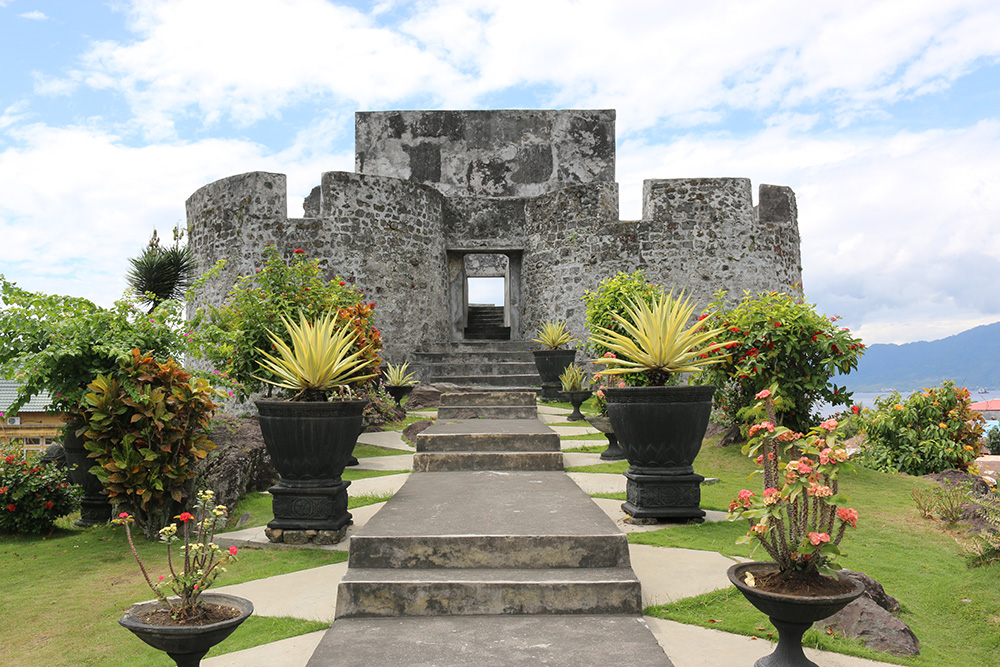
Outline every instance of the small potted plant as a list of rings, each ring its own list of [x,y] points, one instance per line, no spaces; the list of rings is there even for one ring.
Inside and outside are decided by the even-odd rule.
[[[763,547],[774,562],[738,563],[727,570],[729,579],[756,608],[768,615],[779,632],[779,643],[768,664],[807,667],[814,664],[804,657],[801,646],[802,635],[814,622],[834,614],[863,593],[864,585],[851,577],[837,578],[835,560],[840,554],[839,546],[848,528],[855,529],[859,517],[856,509],[840,507],[847,500],[838,490],[839,474],[853,470],[849,454],[837,441],[835,419],[829,419],[804,434],[776,424],[772,389],[764,389],[756,395],[757,402],[753,409],[758,417],[767,417],[750,428],[750,439],[742,450],[756,460],[762,471],[763,487],[761,496],[744,488],[730,504],[729,520],[746,519],[750,528],[740,543],[754,542]]]
[[[581,404],[590,397],[592,392],[585,385],[586,374],[579,366],[574,363],[569,365],[559,377],[562,388],[562,395],[572,404],[573,412],[568,416],[567,421],[583,421],[584,417],[580,410]]]
[[[542,399],[547,400],[558,400],[558,395],[561,385],[559,378],[560,374],[575,360],[576,351],[562,348],[577,340],[570,335],[565,320],[550,320],[543,323],[541,327],[537,332],[534,341],[542,344],[546,349],[533,351],[535,363],[542,381]]]
[[[595,401],[598,412],[596,415],[591,415],[584,417],[588,423],[607,437],[608,445],[599,457],[604,461],[617,461],[625,459],[624,453],[619,445],[607,413],[607,401],[605,392],[609,378],[596,372],[593,377],[593,381],[597,386],[595,393]],[[621,387],[627,386],[623,381],[618,380],[617,385]],[[605,352],[605,356],[615,356],[613,352]]]
[[[147,583],[156,597],[155,601],[135,604],[119,619],[119,623],[152,647],[165,652],[181,667],[197,667],[207,651],[227,637],[253,613],[253,602],[236,596],[206,592],[229,562],[236,559],[237,547],[232,546],[225,552],[212,542],[217,527],[226,523],[227,507],[213,505],[213,492],[206,490],[199,493],[194,515],[186,511],[176,517],[182,526],[173,523],[160,531],[160,540],[167,545],[169,573],[152,579],[135,548],[130,528],[134,517],[123,511],[112,523],[125,526],[129,546]],[[183,541],[183,557],[173,558],[171,545]]]
[[[268,537],[273,541],[283,541],[284,531],[323,531],[323,541],[333,543],[342,538],[351,519],[347,506],[347,483],[341,478],[361,431],[366,400],[353,400],[350,387],[375,377],[374,373],[362,373],[373,362],[364,346],[358,348],[350,323],[337,329],[332,312],[311,324],[301,313],[298,324],[282,318],[293,344],[288,344],[271,332],[271,340],[277,356],[262,350],[261,366],[278,379],[259,379],[295,393],[287,400],[256,400],[264,442],[280,479],[270,490],[275,517],[267,526]]]
[[[403,364],[399,365],[387,363],[384,371],[386,391],[391,395],[396,402],[397,406],[401,407],[401,400],[410,393],[417,382],[414,377],[413,373],[408,371],[408,362],[404,362]]]
[[[694,473],[692,464],[700,449],[711,411],[714,386],[665,386],[672,373],[697,371],[724,358],[712,353],[724,348],[728,343],[716,341],[722,329],[707,330],[697,321],[692,323],[694,306],[682,293],[675,299],[672,293],[654,295],[648,303],[641,299],[628,300],[625,311],[615,318],[624,333],[598,326],[591,334],[592,343],[614,352],[592,361],[607,368],[600,373],[611,377],[643,372],[650,386],[632,387],[609,387],[603,390],[612,427],[629,463],[624,511],[636,519],[686,519],[703,520],[705,513],[700,508],[700,484],[704,478]]]

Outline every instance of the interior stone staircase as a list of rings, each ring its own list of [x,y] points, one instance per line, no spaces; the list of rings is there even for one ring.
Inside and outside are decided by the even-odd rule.
[[[540,387],[541,381],[536,368],[532,351],[537,345],[528,341],[468,340],[450,343],[427,344],[413,354],[411,365],[423,383],[450,383],[463,387],[477,387],[505,389],[515,388],[524,390]]]
[[[504,306],[499,306],[470,304],[467,309],[467,324],[464,331],[464,337],[468,340],[510,340],[510,327],[504,326]]]

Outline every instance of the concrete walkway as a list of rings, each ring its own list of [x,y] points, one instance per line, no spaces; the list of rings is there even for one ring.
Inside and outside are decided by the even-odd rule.
[[[733,560],[718,553],[632,544],[627,546],[633,569],[642,585],[642,606],[661,604],[730,586],[725,572]],[[349,568],[346,562],[215,589],[253,600],[256,615],[268,617],[289,617],[333,623],[339,584]],[[675,667],[748,666],[774,649],[770,642],[649,617],[642,618]],[[202,661],[204,667],[305,667],[327,631],[321,631]],[[624,492],[625,478],[620,475],[569,473],[569,477],[586,493]],[[392,475],[355,481],[348,490],[351,496],[396,492],[410,475]],[[875,667],[889,664],[807,649],[806,655],[823,667]],[[218,536],[220,545],[273,548],[259,527]],[[659,527],[625,524],[619,501],[593,498],[594,503],[625,532],[655,530]],[[349,529],[347,540],[331,548],[346,550],[352,538],[386,505],[381,503],[351,510],[355,524]],[[413,452],[413,448],[403,442],[398,431],[362,435],[361,442]],[[468,664],[517,664],[499,659],[514,647],[487,647],[482,655],[468,653]],[[573,633],[573,616],[532,616],[501,619],[505,621],[531,619],[533,631],[541,624],[556,624]],[[358,469],[403,469],[386,464],[404,461],[405,456],[363,458]],[[394,631],[390,622],[373,630],[372,619],[343,619],[338,624],[362,620],[370,634],[368,641],[383,642],[382,626],[389,637]],[[423,631],[431,641],[435,635],[452,631],[446,618],[431,619]],[[586,465],[599,462],[598,454],[563,454],[567,465]],[[554,423],[568,411],[541,405],[540,414],[545,422]],[[395,658],[388,657],[382,667],[414,664],[404,653]],[[582,646],[596,639],[593,626],[579,629]],[[724,519],[724,512],[709,512],[708,521]],[[576,664],[590,665],[583,650]],[[338,664],[352,664],[346,659]],[[513,629],[503,630],[509,636]]]

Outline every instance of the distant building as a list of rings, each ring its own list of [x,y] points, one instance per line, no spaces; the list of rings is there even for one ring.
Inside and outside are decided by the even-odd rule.
[[[36,396],[16,414],[10,414],[7,409],[16,399],[19,386],[15,381],[0,380],[0,411],[4,415],[0,421],[0,444],[5,445],[11,443],[19,444],[27,451],[43,450],[58,439],[60,430],[64,423],[61,415],[47,411],[52,398],[46,392]]]

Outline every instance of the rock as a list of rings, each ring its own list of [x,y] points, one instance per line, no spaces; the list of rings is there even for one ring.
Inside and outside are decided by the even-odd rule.
[[[320,530],[312,542],[317,545],[333,545],[343,540],[346,535],[347,526],[345,526],[339,530],[333,531]]]
[[[276,543],[281,543],[283,540],[283,536],[284,530],[276,528],[265,527],[265,534],[269,541]]]
[[[845,569],[839,571],[838,575],[848,575],[859,580],[864,584],[865,590],[864,595],[887,611],[893,614],[899,613],[900,609],[900,604],[895,598],[887,594],[881,584],[864,573]]]
[[[941,484],[949,484],[955,486],[960,486],[965,483],[970,483],[973,495],[980,496],[986,495],[989,491],[989,485],[982,477],[958,470],[947,470],[939,473],[924,475],[923,478],[931,480]]]
[[[405,441],[411,444],[415,444],[417,435],[419,434],[434,424],[434,421],[430,420],[421,420],[408,425],[402,432],[402,436]]]
[[[719,447],[724,447],[745,442],[738,425],[732,425],[723,432],[721,437],[718,442]]]
[[[265,447],[258,422],[255,418],[239,418],[226,416],[217,418],[212,423],[213,430],[208,438],[217,446],[198,466],[195,488],[203,486],[214,491],[216,503],[232,508],[250,491],[263,491],[270,487],[278,477]]]
[[[919,655],[919,641],[907,625],[898,618],[878,605],[866,595],[862,595],[836,614],[817,623],[823,630],[829,630],[838,635],[861,640],[869,648],[897,655]]]
[[[409,396],[406,407],[407,411],[437,408],[440,404],[440,396],[444,393],[468,390],[472,388],[458,386],[451,383],[437,383],[433,384],[420,384],[416,386]]]
[[[286,544],[301,545],[306,544],[310,541],[307,535],[307,531],[299,530],[284,530],[282,536],[282,541]]]

